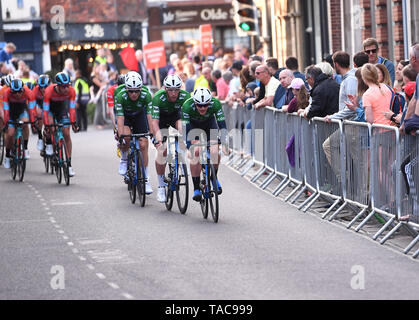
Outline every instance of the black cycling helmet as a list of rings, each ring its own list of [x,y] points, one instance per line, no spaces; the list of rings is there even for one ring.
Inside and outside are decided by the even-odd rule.
[[[33,90],[35,86],[36,85],[32,82],[29,81],[24,84],[31,90]]]
[[[12,92],[18,92],[23,90],[24,88],[24,84],[22,80],[20,79],[13,79],[10,84],[10,88]]]
[[[65,84],[69,84],[70,83],[70,79],[67,73],[63,72],[60,72],[56,74],[55,79],[56,83],[59,85]]]
[[[46,88],[50,83],[50,79],[48,75],[44,74],[42,75],[38,78],[37,84],[38,84],[40,88]]]
[[[117,84],[118,86],[125,83],[125,73],[124,75],[120,74],[122,75],[118,75],[117,82]]]

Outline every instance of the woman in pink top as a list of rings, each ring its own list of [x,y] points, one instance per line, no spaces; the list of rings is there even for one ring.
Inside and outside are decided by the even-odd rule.
[[[385,117],[385,113],[390,109],[390,104],[392,96],[392,92],[385,84],[379,83],[378,78],[378,73],[377,69],[373,64],[367,63],[362,67],[361,72],[362,78],[365,83],[368,87],[362,98],[362,101],[365,112],[366,121],[372,124],[391,125],[391,121]]]

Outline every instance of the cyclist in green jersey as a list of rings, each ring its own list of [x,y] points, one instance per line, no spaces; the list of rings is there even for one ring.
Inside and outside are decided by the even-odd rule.
[[[182,107],[182,121],[186,126],[186,139],[188,150],[192,144],[199,142],[207,142],[205,141],[198,141],[197,137],[199,137],[200,133],[204,133],[207,141],[216,142],[220,131],[221,139],[223,146],[223,152],[227,155],[227,134],[225,116],[220,101],[212,96],[210,90],[204,87],[199,87],[192,92],[192,97],[185,102]],[[201,165],[199,161],[199,148],[197,148],[188,154],[191,159],[190,167],[194,189],[193,200],[200,201],[202,196],[200,188],[199,189]],[[217,175],[220,157],[218,145],[212,145],[210,148],[211,158],[214,162],[214,167]],[[222,189],[220,184],[217,178],[218,193],[221,194]]]
[[[164,175],[165,171],[167,151],[166,143],[163,143],[163,137],[167,137],[169,132],[170,127],[177,129],[180,133],[182,132],[181,111],[182,106],[185,101],[190,98],[190,93],[180,89],[182,85],[182,81],[178,75],[169,75],[164,79],[163,84],[164,88],[158,91],[154,96],[152,102],[152,130],[155,138],[154,143],[157,150],[157,157],[155,162],[158,181],[157,200],[164,203],[166,199]]]
[[[132,133],[136,134],[147,133],[149,132],[149,125],[146,114],[151,105],[152,96],[148,89],[144,86],[140,75],[134,71],[127,72],[125,79],[125,87],[118,92],[115,98],[115,109],[117,120],[118,135],[128,135]],[[141,138],[139,144],[143,156],[146,180],[146,193],[150,195],[153,191],[149,182],[148,167],[148,138]],[[121,152],[121,157],[119,169],[119,174],[125,175],[127,171],[127,158],[130,140],[129,137],[125,137],[120,146]]]

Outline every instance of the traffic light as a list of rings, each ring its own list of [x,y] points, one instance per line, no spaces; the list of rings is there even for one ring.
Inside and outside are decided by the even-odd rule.
[[[239,34],[250,35],[258,35],[258,22],[257,11],[256,6],[253,0],[233,0],[232,4],[234,11],[234,20],[236,25],[236,29]]]

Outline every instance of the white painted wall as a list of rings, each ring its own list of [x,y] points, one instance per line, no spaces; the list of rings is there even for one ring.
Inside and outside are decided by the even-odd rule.
[[[40,18],[40,4],[39,0],[2,0],[2,13],[3,21],[6,22],[9,20],[25,20],[35,18]],[[35,11],[35,16],[31,16],[31,7],[34,7]],[[6,15],[7,9],[10,13],[10,18],[6,20]],[[19,6],[22,4],[22,7]]]

